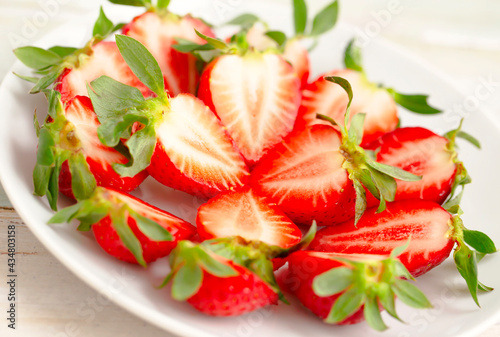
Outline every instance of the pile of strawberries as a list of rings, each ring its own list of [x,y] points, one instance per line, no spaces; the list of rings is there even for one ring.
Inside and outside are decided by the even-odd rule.
[[[403,94],[369,81],[362,67],[361,52],[353,39],[345,51],[345,69],[334,70],[309,83],[310,64],[306,45],[335,26],[339,6],[335,0],[308,23],[306,2],[294,0],[295,38],[270,29],[257,16],[245,13],[227,24],[236,28],[233,36],[219,40],[209,24],[191,16],[179,16],[167,10],[169,1],[131,0],[110,0],[118,5],[145,5],[146,12],[125,25],[114,25],[101,10],[92,39],[81,49],[57,46],[49,49],[25,46],[14,51],[17,57],[35,71],[36,77],[18,76],[35,84],[32,93],[44,92],[48,100],[48,114],[42,126],[34,118],[39,141],[36,167],[33,172],[35,195],[46,196],[52,209],[57,210],[59,192],[78,202],[54,215],[50,223],[65,223],[77,218],[80,231],[93,231],[96,241],[107,253],[119,259],[144,266],[169,254],[171,270],[164,283],[171,283],[173,299],[185,301],[203,313],[216,316],[240,315],[286,299],[283,292],[292,294],[321,319],[333,324],[350,324],[365,320],[378,331],[387,328],[379,313],[384,309],[396,319],[395,298],[415,308],[429,308],[430,302],[411,281],[442,263],[452,254],[476,304],[478,291],[492,290],[478,281],[476,264],[484,255],[496,252],[495,245],[485,234],[467,229],[461,221],[460,198],[470,178],[456,153],[456,140],[461,137],[480,147],[477,141],[459,128],[441,136],[421,127],[400,127],[397,104],[419,113],[432,114],[441,112],[427,104],[427,96]],[[137,188],[149,174],[163,185],[208,200],[198,210],[196,226],[127,194]]]

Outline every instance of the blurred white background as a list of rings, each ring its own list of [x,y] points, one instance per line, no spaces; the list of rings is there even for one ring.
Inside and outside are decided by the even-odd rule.
[[[473,95],[475,90],[483,81],[500,82],[500,2],[493,0],[443,0],[439,1],[425,0],[343,0],[341,4],[341,20],[357,26],[362,32],[390,40],[436,67],[451,78],[465,95]],[[21,303],[19,321],[24,330],[11,336],[100,336],[164,336],[168,335],[136,318],[110,303],[100,303],[95,292],[80,281],[50,256],[25,227],[21,227],[20,244],[27,256],[19,256],[20,269],[26,270],[18,288]],[[99,5],[104,3],[99,0],[71,1],[67,0],[0,0],[0,79],[4,76],[15,60],[11,50],[21,45],[34,43],[39,38],[67,22],[81,25],[81,18],[88,14],[97,13]],[[500,117],[500,85],[496,85],[496,93],[480,103]],[[90,324],[86,322],[75,306],[83,303],[94,303],[96,316]],[[330,1],[324,0],[308,0],[314,13]],[[500,326],[497,325],[481,336],[486,337],[500,336]],[[203,6],[207,8],[230,0],[203,0]],[[0,187],[0,208],[10,206]],[[289,4],[291,0],[267,0]],[[5,324],[1,324],[0,335],[4,336]],[[0,295],[0,304],[4,299],[3,290]],[[56,8],[50,6],[55,2],[61,5]],[[62,283],[65,287],[56,287]]]

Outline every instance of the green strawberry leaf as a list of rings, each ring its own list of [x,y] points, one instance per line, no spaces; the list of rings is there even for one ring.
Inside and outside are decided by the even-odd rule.
[[[173,241],[173,237],[171,233],[166,229],[156,222],[135,212],[129,211],[130,215],[136,222],[137,226],[142,233],[151,240],[156,242],[169,241]]]
[[[389,314],[396,319],[402,322],[402,321],[396,311],[395,302],[395,295],[392,289],[389,285],[384,285],[380,287],[379,298],[380,303],[382,306],[387,312]]]
[[[56,53],[52,51],[43,49],[38,47],[27,46],[25,47],[21,47],[14,50],[15,56],[23,63],[30,68],[37,70],[45,69],[58,64],[62,61],[62,58]]]
[[[78,212],[81,208],[84,202],[80,202],[76,204],[65,208],[61,210],[54,215],[49,219],[48,224],[53,224],[68,223],[74,219]]]
[[[463,236],[465,243],[466,243],[477,251],[484,254],[489,254],[496,253],[497,251],[496,247],[492,239],[485,234],[481,232],[473,230],[463,229]]]
[[[54,165],[55,161],[55,156],[54,152],[55,142],[53,137],[50,131],[46,128],[42,128],[39,133],[39,137],[37,155],[37,164],[43,166],[50,166]]]
[[[52,167],[36,164],[33,172],[34,194],[37,196],[42,196],[46,195],[50,179],[52,172]]]
[[[336,301],[333,306],[328,316],[325,320],[325,322],[332,324],[341,322],[353,314],[360,309],[366,299],[366,295],[357,288],[356,287],[352,287],[341,295]]]
[[[480,282],[478,282],[478,289],[481,291],[486,292],[490,292],[494,290],[494,288],[490,287],[489,287],[485,285]]]
[[[132,158],[127,164],[115,164],[113,167],[118,174],[125,177],[133,177],[148,167],[151,161],[157,141],[155,127],[149,124],[142,129],[134,133],[126,143]]]
[[[130,37],[123,35],[116,35],[116,42],[121,54],[133,72],[139,79],[139,80],[160,97],[166,97],[165,91],[164,78],[160,67],[155,59],[145,46],[138,41]]]
[[[59,46],[55,46],[48,49],[48,50],[55,53],[61,57],[62,58],[64,58],[75,53],[79,49],[72,47]]]
[[[14,75],[19,78],[28,82],[35,83],[35,84],[39,82],[40,78],[38,77],[25,76],[17,73],[13,72]]]
[[[170,0],[158,0],[157,3],[157,8],[161,9],[165,9],[168,8],[169,4],[170,4]]]
[[[355,178],[350,178],[353,183],[355,190],[356,194],[355,207],[355,225],[357,224],[366,210],[367,209],[366,192],[364,188],[364,186],[370,186],[372,183],[370,179],[370,184],[364,184],[359,180]]]
[[[397,297],[405,304],[414,308],[421,309],[430,308],[433,306],[426,297],[416,286],[409,282],[400,279],[396,280],[394,285],[393,290]]]
[[[114,25],[111,20],[108,19],[103,10],[102,5],[100,8],[99,16],[93,27],[93,35],[94,37],[98,36],[102,37],[106,37],[113,32],[114,26]]]
[[[347,289],[353,282],[353,270],[344,266],[339,268],[334,268],[326,272],[321,274],[314,278],[312,286],[315,294],[321,297],[326,297],[334,295],[339,293]]]
[[[480,306],[477,296],[478,288],[478,274],[477,267],[476,252],[469,248],[464,244],[459,243],[453,255],[457,268],[459,272],[465,280],[471,295],[475,303],[476,303],[479,308]]]
[[[352,103],[353,97],[353,93],[352,88],[349,82],[345,79],[341,77],[333,76],[328,76],[324,78],[324,79],[330,82],[335,83],[341,86],[346,92],[348,96],[348,104],[346,110],[344,121],[344,126],[341,130],[343,135],[347,134],[347,125],[349,124],[350,120],[350,107]]]
[[[371,181],[373,182],[376,187],[378,195],[373,195],[378,198],[380,201],[379,207],[377,211],[379,213],[385,210],[386,206],[386,201],[393,202],[395,197],[397,185],[395,179],[387,175],[376,170],[370,170]]]
[[[363,137],[364,129],[364,123],[366,115],[366,113],[360,113],[358,114],[357,114],[352,117],[350,126],[348,131],[348,135],[351,141],[357,145],[360,145],[362,141]]]
[[[208,44],[219,50],[224,50],[222,51],[229,49],[229,47],[225,42],[221,40],[216,38],[212,38],[205,35],[195,29],[196,34],[201,38],[206,41],[207,41]]]
[[[295,31],[296,35],[299,35],[304,34],[307,26],[308,16],[307,6],[305,0],[293,0],[293,7],[294,23]]]
[[[129,226],[126,218],[124,215],[126,212],[126,205],[123,205],[118,211],[112,212],[110,214],[113,227],[116,231],[121,241],[124,245],[134,256],[137,261],[141,266],[146,267],[146,263],[143,256],[143,252],[141,244]]]
[[[149,8],[151,4],[151,0],[110,0],[108,1],[114,4],[131,6],[140,7],[144,7]]]
[[[467,141],[471,144],[475,146],[476,148],[481,149],[481,145],[480,143],[475,137],[464,131],[461,130],[456,133],[456,137],[463,139]]]
[[[52,210],[57,211],[57,207],[59,188],[59,177],[62,164],[65,160],[60,156],[56,156],[54,168],[51,171],[51,173],[46,191],[46,196],[49,202],[49,204]]]
[[[62,72],[64,70],[61,68],[56,68],[55,70],[50,72],[45,76],[39,79],[39,80],[34,87],[30,90],[30,94],[36,94],[45,89],[55,82]]]
[[[398,93],[394,89],[390,88],[385,88],[398,104],[410,111],[415,112],[421,114],[437,114],[442,112],[442,110],[437,109],[429,105],[428,101],[428,95],[409,95]]]
[[[175,39],[177,43],[172,46],[172,48],[180,52],[185,53],[191,53],[195,51],[202,51],[215,50],[215,47],[207,43],[205,44],[198,44],[189,40],[181,38],[177,38]]]
[[[410,244],[411,240],[411,236],[410,236],[405,245],[404,245],[394,248],[390,255],[391,258],[396,258],[401,255],[404,251],[406,251]]]
[[[260,18],[253,14],[248,13],[237,16],[223,25],[230,25],[239,26],[245,29],[247,29],[251,27],[256,23],[260,21]]]
[[[329,31],[335,26],[337,22],[339,9],[337,0],[335,0],[321,11],[317,14],[313,21],[312,30],[310,35],[314,37],[321,35]]]
[[[377,298],[373,296],[368,296],[365,302],[363,311],[365,319],[369,326],[378,331],[384,331],[388,329],[388,328],[382,319]]]
[[[280,31],[268,31],[264,34],[276,42],[280,47],[284,45],[286,43],[287,39],[287,38],[286,34]]]
[[[367,164],[372,168],[386,175],[396,179],[412,182],[419,181],[422,179],[422,176],[418,176],[406,171],[399,168],[387,165],[373,161],[367,161]]]
[[[232,267],[219,261],[215,259],[204,250],[199,248],[196,255],[198,259],[200,264],[204,270],[213,275],[219,277],[226,277],[237,276],[238,274]]]
[[[172,291],[172,295],[174,299],[178,301],[182,301],[186,300],[196,294],[200,288],[202,284],[203,278],[203,272],[198,264],[186,264],[181,267],[175,274],[173,278]]]
[[[68,161],[71,175],[71,179],[72,191],[77,201],[79,201],[87,199],[91,196],[97,186],[97,184],[94,176],[90,170],[89,166],[83,153],[79,153],[71,156]]]
[[[356,39],[352,39],[349,43],[345,50],[344,55],[344,63],[346,68],[349,69],[360,72],[364,72],[362,60],[362,54],[361,50],[356,44]]]

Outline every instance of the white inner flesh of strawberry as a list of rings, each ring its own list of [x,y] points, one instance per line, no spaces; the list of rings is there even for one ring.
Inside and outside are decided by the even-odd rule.
[[[296,75],[291,67],[279,56],[272,54],[260,54],[254,53],[242,57],[234,55],[223,56],[217,63],[212,72],[210,86],[212,97],[216,112],[231,136],[236,141],[246,160],[257,161],[262,156],[265,150],[281,141],[292,129],[298,111],[299,89],[300,84]],[[229,68],[232,73],[227,73]]]
[[[104,146],[100,141],[97,135],[97,129],[100,125],[94,112],[76,98],[71,103],[66,110],[66,117],[75,127],[74,133],[79,140],[83,151],[85,155],[100,163],[105,171],[112,170],[111,164],[116,163],[124,164],[127,160],[122,154],[111,148]]]
[[[170,100],[171,111],[166,113],[162,123],[157,126],[157,136],[159,141],[163,146],[170,159],[181,172],[195,181],[204,181],[215,185],[223,181],[225,188],[241,184],[240,178],[245,172],[244,162],[231,143],[230,138],[225,135],[224,130],[216,116],[198,99],[190,95],[182,94]]]

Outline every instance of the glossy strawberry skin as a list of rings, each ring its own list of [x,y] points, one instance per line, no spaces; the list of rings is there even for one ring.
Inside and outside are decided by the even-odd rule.
[[[361,145],[364,146],[376,140],[386,133],[396,129],[399,121],[398,113],[396,104],[390,95],[383,89],[376,88],[365,79],[362,74],[352,70],[345,69],[331,72],[323,75],[308,85],[303,91],[303,98],[294,129],[299,130],[306,128],[308,126],[318,124],[329,124],[328,122],[317,119],[317,114],[322,114],[332,118],[340,125],[343,125],[348,98],[345,92],[341,87],[329,82],[324,79],[325,76],[338,76],[346,79],[350,82],[353,92],[353,101],[351,105],[351,117],[359,113],[366,113],[364,128],[364,135]]]
[[[377,151],[376,160],[381,163],[397,167],[414,174],[423,176],[422,180],[415,182],[397,181],[397,188],[395,200],[422,199],[442,204],[449,195],[455,178],[457,167],[453,160],[453,153],[446,148],[449,140],[421,127],[407,127],[398,129],[385,135],[369,146]],[[371,194],[367,197],[369,206],[376,206],[378,202]]]
[[[84,61],[74,68],[66,68],[56,81],[54,89],[61,93],[61,100],[66,103],[77,96],[87,96],[87,89],[86,85],[101,76],[106,75],[122,83],[138,88],[145,97],[151,97],[152,93],[132,72],[121,55],[115,42],[109,41],[102,41],[92,47],[92,53],[88,56],[82,56]]]
[[[224,237],[239,236],[249,241],[261,241],[274,246],[278,246],[284,248],[289,248],[299,243],[302,236],[300,229],[282,212],[274,205],[267,203],[263,197],[259,196],[248,187],[244,187],[235,191],[230,191],[220,194],[201,206],[198,210],[196,222],[199,235],[202,240],[208,240],[219,237]]]
[[[72,119],[71,115],[77,115],[76,119],[79,124],[75,124],[77,137],[80,128],[80,132],[85,132],[84,138],[90,138],[89,146],[84,145],[82,150],[85,155],[90,170],[96,180],[97,186],[109,187],[124,192],[129,192],[135,189],[148,177],[146,170],[132,177],[122,177],[113,169],[112,165],[116,163],[121,164],[127,163],[128,159],[113,149],[100,144],[97,134],[97,128],[99,124],[97,117],[93,111],[92,103],[88,97],[78,96],[70,100],[66,105],[66,112],[67,118]],[[59,177],[59,188],[60,192],[74,200],[71,183],[71,175],[68,163],[66,160],[62,165]],[[101,159],[107,155],[114,160],[108,161]],[[100,155],[96,151],[104,153],[104,155]]]
[[[243,186],[247,182],[249,174],[248,169],[241,155],[235,148],[230,137],[226,133],[223,126],[215,116],[200,100],[189,94],[181,94],[170,100],[173,111],[169,112],[169,119],[163,122],[168,131],[157,131],[157,142],[150,165],[147,169],[151,176],[164,185],[203,198],[211,198],[223,191]],[[216,135],[219,148],[211,149],[205,145],[210,142],[198,137],[197,132],[188,127],[188,121],[195,125],[204,125],[204,129]],[[214,172],[200,160],[199,151],[206,155],[218,156],[218,171]],[[172,141],[174,145],[167,149],[164,140]],[[182,151],[175,147],[179,142],[186,146]],[[190,130],[183,133],[178,130],[183,126]],[[198,152],[186,153],[193,150],[194,147]]]
[[[401,201],[387,204],[387,209],[379,214],[376,207],[367,210],[356,226],[352,220],[336,226],[319,230],[309,249],[316,251],[349,254],[362,254],[389,255],[394,248],[405,245],[411,236],[409,248],[399,257],[401,261],[413,276],[419,276],[439,265],[448,258],[454,246],[455,242],[451,236],[451,215],[439,205],[433,202],[415,199]]]
[[[277,304],[278,300],[278,294],[256,275],[245,268],[236,264],[231,261],[226,262],[237,271],[240,275],[224,278],[217,277],[203,270],[203,281],[201,286],[197,293],[189,298],[187,302],[199,311],[205,314],[213,316],[236,316],[251,312],[271,304]]]
[[[338,297],[342,295],[341,293],[326,297],[321,297],[315,294],[313,290],[313,282],[316,276],[335,268],[343,267],[344,265],[338,261],[323,257],[319,253],[304,251],[299,251],[288,257],[288,270],[284,275],[280,281],[287,289],[297,297],[304,306],[321,319],[326,319]],[[356,324],[364,321],[363,306],[360,309],[337,325],[347,325]]]
[[[261,158],[292,131],[297,115],[301,97],[300,90],[300,80],[291,65],[286,62],[281,56],[267,53],[255,53],[244,57],[235,55],[224,55],[211,62],[202,73],[198,96],[218,117],[227,128],[229,134],[232,138],[250,167],[254,166]],[[235,83],[233,77],[241,76],[241,81]],[[246,72],[247,67],[253,67],[255,72]],[[270,78],[274,79],[267,86],[263,84]],[[251,84],[260,83],[257,87],[251,88]],[[236,97],[235,93],[241,96],[241,101]],[[270,97],[275,97],[273,101],[268,103]],[[249,84],[240,87],[239,83]]]
[[[189,223],[167,212],[148,204],[141,200],[129,195],[122,194],[117,191],[113,191],[127,200],[130,207],[143,216],[154,220],[171,233],[173,237],[173,241],[157,242],[151,240],[142,233],[137,226],[135,219],[129,216],[126,221],[141,244],[143,251],[143,256],[146,263],[153,262],[160,258],[168,255],[176,246],[179,241],[189,239],[196,233],[196,229]],[[113,226],[110,216],[107,216],[91,227],[96,240],[101,247],[110,255],[122,261],[134,264],[137,264],[137,260],[129,250],[122,242]]]
[[[252,173],[251,184],[255,191],[277,205],[294,223],[310,226],[314,219],[319,226],[331,226],[345,221],[354,217],[355,197],[355,190],[346,170],[342,168],[343,156],[339,153],[340,135],[331,126],[323,125],[316,125],[302,132],[291,135],[284,142],[280,144],[257,165]]]
[[[158,61],[165,78],[165,89],[168,90],[171,96],[175,96],[181,93],[188,93],[195,94],[199,83],[200,74],[197,69],[195,57],[189,54],[179,52],[171,47],[176,43],[175,38],[184,38],[202,44],[206,42],[195,34],[195,29],[207,36],[212,37],[216,37],[212,29],[200,20],[187,15],[181,18],[175,18],[168,14],[164,15],[151,12],[147,12],[135,18],[122,29],[123,34],[133,37],[145,45]]]

